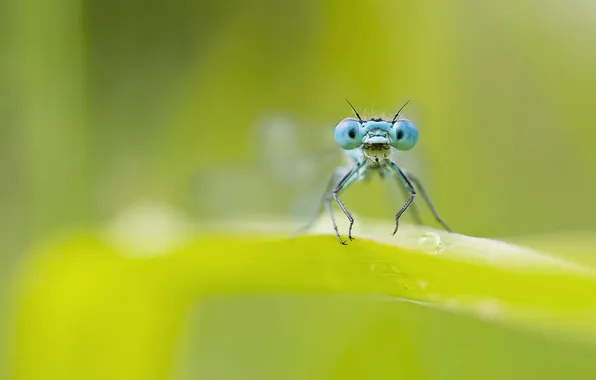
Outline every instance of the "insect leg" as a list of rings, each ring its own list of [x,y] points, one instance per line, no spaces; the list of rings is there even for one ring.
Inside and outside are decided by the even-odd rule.
[[[350,223],[349,227],[348,238],[352,240],[351,232],[354,221],[352,216],[343,204],[338,195],[339,192],[347,188],[358,176],[363,165],[363,162],[358,162],[337,184],[331,192],[331,196],[328,200],[327,207],[330,213],[336,233],[340,243],[345,244],[341,239],[337,230],[331,209],[330,201],[332,197],[337,203],[344,213],[348,219]]]
[[[438,223],[441,224],[444,229],[449,232],[452,232],[448,225],[443,221],[434,207],[427,193],[418,178],[410,173],[407,173],[407,175],[411,181],[415,184],[433,215]]]
[[[331,206],[330,199],[328,196],[326,199],[325,197],[325,205],[331,220],[337,238],[342,245],[346,245],[345,241],[342,240],[339,234],[337,225],[336,224]]]
[[[412,216],[416,224],[421,225],[423,224],[417,207],[415,203],[412,203],[410,207],[412,214]],[[400,189],[404,197],[404,198],[408,198],[410,195],[408,189],[408,187],[404,185],[403,181],[399,181],[398,180]],[[412,181],[414,182],[413,178]]]
[[[395,229],[393,232],[393,236],[397,232],[399,225],[399,219],[401,216],[414,200],[416,193],[414,187],[405,172],[400,169],[393,161],[387,159],[387,164],[395,171],[398,176],[402,178],[406,185],[409,192],[409,198],[397,213],[395,218],[396,224]]]
[[[343,175],[349,171],[349,169],[341,166],[335,168],[333,173],[327,184],[324,192],[320,200],[316,213],[306,225],[300,228],[297,232],[297,234],[301,233],[311,228],[318,218],[322,211],[325,207],[326,203],[328,203],[328,199],[330,192]]]

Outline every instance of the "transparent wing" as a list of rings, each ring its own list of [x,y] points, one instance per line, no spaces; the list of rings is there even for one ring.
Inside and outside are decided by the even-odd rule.
[[[393,161],[404,170],[419,173],[423,171],[423,167],[420,155],[416,148],[412,150],[408,151],[400,151],[393,149],[390,156],[391,160]]]
[[[349,162],[341,149],[337,147],[333,138],[332,128],[327,125],[308,125],[285,118],[275,117],[268,117],[259,127],[263,140],[267,142],[267,146],[272,147],[263,158],[262,164],[271,175],[272,180],[280,190],[285,192],[283,196],[286,203],[278,209],[286,217],[302,221],[312,217],[316,212],[322,196],[337,166],[349,166]]]
[[[313,216],[330,177],[338,165],[346,164],[342,150],[338,148],[333,140],[332,127],[316,125],[308,125],[286,116],[278,115],[267,115],[250,126],[252,139],[246,142],[255,149],[256,157],[250,162],[243,162],[199,170],[192,180],[191,193],[194,213],[196,217],[231,219],[238,218],[251,219],[263,216],[272,216],[288,219],[305,219]]]

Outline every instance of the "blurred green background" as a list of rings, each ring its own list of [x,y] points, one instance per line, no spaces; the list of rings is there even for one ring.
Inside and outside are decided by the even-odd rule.
[[[410,1],[376,0],[364,1],[314,0],[145,1],[5,0],[0,3],[0,256],[4,298],[12,296],[12,280],[22,274],[16,270],[32,247],[50,237],[73,230],[101,229],[128,207],[141,201],[162,204],[193,220],[266,215],[286,217],[312,197],[318,196],[333,166],[303,168],[298,164],[333,146],[331,135],[335,123],[352,113],[343,98],[347,98],[366,116],[393,114],[405,100],[412,99],[404,114],[419,126],[421,140],[408,159],[425,182],[440,213],[457,232],[473,236],[498,237],[570,231],[592,231],[596,226],[592,197],[596,190],[595,115],[592,104],[596,96],[596,8],[588,1]],[[378,183],[356,186],[344,198],[356,214],[385,219],[389,234],[395,209]],[[303,191],[310,196],[300,201]]]
[[[314,1],[142,2],[84,2],[65,0],[49,3],[30,1],[3,1],[2,86],[2,241],[11,248],[2,250],[8,255],[25,242],[65,226],[101,223],[137,200],[150,199],[201,216],[201,207],[188,207],[204,194],[189,191],[189,183],[198,171],[256,163],[261,154],[253,126],[268,114],[288,114],[305,133],[303,155],[313,154],[308,147],[329,136],[337,121],[352,114],[343,98],[349,98],[364,114],[391,114],[407,99],[413,99],[405,114],[417,122],[422,137],[414,153],[425,163],[424,179],[441,213],[461,234],[496,236],[595,228],[596,222],[589,209],[596,185],[591,175],[596,168],[596,152],[591,148],[596,118],[590,105],[596,94],[596,51],[592,48],[592,10],[587,2],[571,2],[564,6],[554,2],[414,2],[379,1],[359,2]],[[390,219],[385,198],[361,200],[370,189],[364,187],[347,196],[356,211]],[[228,192],[246,202],[264,193],[282,206],[284,194],[263,183],[257,191]],[[244,176],[217,179],[241,189]],[[284,213],[280,206],[265,211]]]

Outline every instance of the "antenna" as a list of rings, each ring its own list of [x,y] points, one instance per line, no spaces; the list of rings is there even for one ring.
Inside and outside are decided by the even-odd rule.
[[[394,123],[399,115],[400,113],[403,109],[410,101],[409,99],[398,111],[394,117],[392,121],[392,123]]]
[[[345,99],[348,103],[352,109],[354,111],[360,122],[364,122],[363,121],[358,113],[352,104],[346,99]]]

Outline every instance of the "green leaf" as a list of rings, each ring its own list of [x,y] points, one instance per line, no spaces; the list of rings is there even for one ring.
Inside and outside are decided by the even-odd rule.
[[[392,226],[369,224],[377,241],[360,237],[343,247],[331,235],[315,235],[290,238],[272,229],[285,230],[283,224],[224,224],[234,235],[202,227],[202,232],[171,241],[158,250],[135,249],[134,239],[111,235],[81,235],[41,248],[25,266],[17,288],[14,379],[58,378],[63,379],[197,379],[325,379],[398,378],[417,379],[590,378],[596,369],[593,358],[596,353],[596,271],[565,260],[507,243],[403,226],[394,238],[386,237]]]

